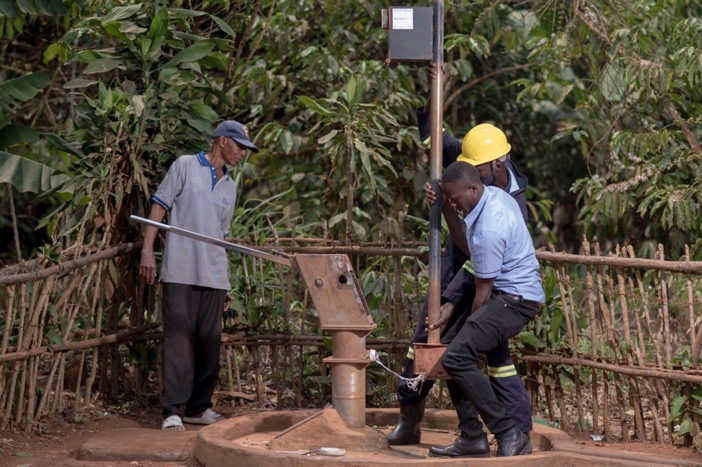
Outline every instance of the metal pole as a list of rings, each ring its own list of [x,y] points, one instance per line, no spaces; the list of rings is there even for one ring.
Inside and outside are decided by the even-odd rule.
[[[440,278],[441,243],[441,204],[442,197],[439,182],[441,177],[443,150],[443,82],[441,67],[443,63],[444,21],[444,0],[433,0],[433,61],[438,71],[437,76],[432,80],[430,114],[431,121],[430,144],[430,183],[437,196],[437,201],[430,207],[429,220],[429,269],[428,310],[429,324],[439,319],[440,311],[441,287]],[[440,329],[429,331],[428,343],[437,345],[440,341]]]

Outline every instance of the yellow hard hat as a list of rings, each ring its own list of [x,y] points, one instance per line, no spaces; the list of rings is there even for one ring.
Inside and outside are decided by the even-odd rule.
[[[471,129],[465,136],[462,141],[462,152],[457,161],[467,162],[474,166],[478,166],[498,159],[503,156],[509,153],[511,147],[508,143],[505,135],[503,131],[491,124],[479,124]]]

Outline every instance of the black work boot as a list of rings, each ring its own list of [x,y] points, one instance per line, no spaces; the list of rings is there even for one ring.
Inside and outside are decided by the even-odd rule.
[[[497,437],[498,447],[496,456],[500,457],[515,456],[529,454],[532,452],[532,446],[529,437],[523,433],[515,426],[511,429],[501,434]]]
[[[399,419],[392,432],[388,433],[386,437],[389,445],[419,444],[421,436],[420,425],[424,415],[425,409],[425,401],[423,401],[411,406],[401,406]]]
[[[490,448],[487,439],[487,435],[484,433],[480,436],[476,438],[467,438],[463,432],[454,443],[445,447],[437,446],[432,446],[429,451],[429,457],[490,457]]]

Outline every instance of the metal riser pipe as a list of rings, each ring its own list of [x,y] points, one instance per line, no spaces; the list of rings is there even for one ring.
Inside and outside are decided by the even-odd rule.
[[[365,370],[369,362],[365,345],[365,337],[368,332],[367,328],[358,330],[328,330],[332,336],[333,356],[323,360],[332,367],[332,405],[349,427],[356,428],[365,426],[365,406],[366,374]]]
[[[365,407],[366,403],[366,396],[365,392],[366,384],[366,364],[349,364],[339,363],[333,365],[332,372],[332,405],[349,427],[354,428],[364,427],[366,423]]]

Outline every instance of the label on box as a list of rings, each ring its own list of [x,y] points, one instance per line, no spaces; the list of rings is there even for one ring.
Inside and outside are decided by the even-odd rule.
[[[397,30],[413,30],[413,9],[407,8],[396,8],[392,10],[392,29]]]

